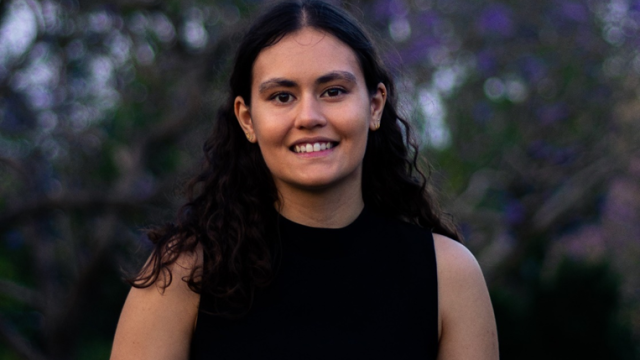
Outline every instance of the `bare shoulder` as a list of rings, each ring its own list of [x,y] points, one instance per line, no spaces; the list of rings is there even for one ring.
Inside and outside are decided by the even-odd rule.
[[[190,276],[193,269],[202,265],[203,258],[201,249],[197,248],[194,252],[181,254],[177,260],[169,268],[171,275],[165,270],[152,286],[144,288],[132,288],[127,298],[122,311],[116,332],[111,356],[111,360],[136,359],[188,359],[189,345],[197,317],[200,296],[192,291],[184,280]],[[161,285],[169,283],[165,288]]]
[[[438,268],[438,274],[439,280],[442,276],[444,280],[451,280],[451,282],[445,282],[444,286],[449,284],[454,285],[460,282],[469,282],[474,283],[481,279],[484,284],[482,272],[473,254],[463,245],[459,242],[445,236],[438,234],[433,234]]]
[[[445,236],[434,234],[434,241],[438,273],[440,346],[438,359],[452,360],[459,359],[498,359],[498,342],[494,314],[486,284],[481,268],[472,253],[462,244]]]

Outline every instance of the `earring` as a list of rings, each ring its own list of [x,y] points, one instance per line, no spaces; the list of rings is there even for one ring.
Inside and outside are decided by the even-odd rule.
[[[381,121],[379,120],[378,120],[374,122],[372,131],[375,131],[379,129],[381,125]]]
[[[245,132],[246,137],[249,142],[253,143],[254,140],[253,135],[254,134],[246,133]]]

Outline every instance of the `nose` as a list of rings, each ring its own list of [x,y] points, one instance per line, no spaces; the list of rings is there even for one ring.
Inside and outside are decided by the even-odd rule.
[[[323,127],[326,123],[326,119],[324,116],[322,109],[322,105],[316,97],[312,95],[303,96],[298,105],[298,114],[297,112],[295,127],[301,129],[311,129],[317,127]]]

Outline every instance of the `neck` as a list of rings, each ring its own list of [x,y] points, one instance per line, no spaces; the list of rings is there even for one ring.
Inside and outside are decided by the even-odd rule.
[[[354,221],[362,211],[364,207],[364,203],[360,188],[356,191],[322,191],[310,192],[306,190],[291,188],[285,190],[280,188],[280,198],[279,211],[281,215],[290,220],[300,224],[313,227],[336,228],[340,228],[348,225]]]

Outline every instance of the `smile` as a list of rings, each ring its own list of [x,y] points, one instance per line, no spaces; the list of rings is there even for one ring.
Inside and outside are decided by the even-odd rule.
[[[332,142],[318,142],[311,144],[311,143],[295,145],[292,150],[296,153],[308,153],[317,152],[325,150],[330,149],[335,146]]]

